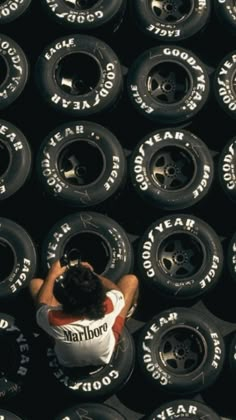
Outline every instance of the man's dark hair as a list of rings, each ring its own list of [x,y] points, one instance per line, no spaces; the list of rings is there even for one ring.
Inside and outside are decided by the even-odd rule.
[[[63,283],[63,291],[59,299],[63,306],[64,312],[81,316],[91,319],[99,319],[103,317],[105,313],[104,300],[105,302],[106,293],[102,284],[98,276],[89,269],[79,264],[77,266],[69,268],[64,274]]]

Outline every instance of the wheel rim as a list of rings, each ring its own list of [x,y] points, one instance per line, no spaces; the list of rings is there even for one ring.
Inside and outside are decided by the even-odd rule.
[[[193,0],[186,1],[184,0],[150,0],[151,9],[153,13],[160,21],[168,23],[174,23],[181,22],[187,18],[191,13],[194,7],[194,3]]]
[[[88,54],[84,53],[72,53],[67,55],[58,62],[56,67],[55,74],[56,79],[57,83],[62,90],[68,94],[77,96],[84,95],[88,94],[95,89],[98,84],[101,77],[101,70],[98,62],[95,58]]]
[[[97,0],[64,0],[64,3],[68,6],[73,9],[80,10],[88,10],[90,9],[100,1]]]
[[[14,369],[16,361],[16,353],[15,348],[14,335],[11,333],[7,332],[3,332],[2,335],[0,332],[0,378],[2,377],[6,377],[10,380],[13,375]]]
[[[0,88],[4,84],[8,77],[9,73],[9,67],[7,62],[4,56],[2,55],[0,55]]]
[[[0,262],[1,270],[0,279],[0,283],[6,280],[10,275],[14,266],[15,266],[15,255],[13,251],[13,250],[8,243],[1,239],[0,240]]]
[[[101,274],[104,272],[110,261],[110,257],[111,253],[107,241],[101,236],[97,234],[91,232],[87,232],[83,233],[79,233],[70,238],[66,244],[63,251],[63,255],[67,254],[69,258],[72,262],[75,254],[79,255],[82,261],[87,261],[93,266],[95,273]],[[73,250],[73,255],[71,254],[71,250]]]
[[[179,327],[174,327],[163,336],[160,342],[160,346],[158,352],[160,358],[163,364],[167,367],[169,371],[173,372],[178,375],[183,375],[190,374],[201,366],[206,359],[207,351],[207,346],[204,337],[194,328],[187,326],[181,326]]]
[[[159,249],[157,253],[157,259],[163,271],[170,277],[176,280],[180,279],[187,278],[196,274],[204,264],[205,258],[205,252],[199,240],[198,240],[190,234],[186,233],[177,233],[168,237],[160,244]]]
[[[8,149],[6,145],[3,140],[0,139],[0,177],[2,177],[6,172],[9,167],[10,163],[10,154]],[[1,182],[0,184],[1,186]]]
[[[178,102],[183,99],[191,87],[191,83],[189,75],[185,68],[182,65],[171,62],[163,62],[153,67],[149,73],[147,79],[147,87],[148,91],[152,97],[156,100],[164,103],[171,104]]]
[[[104,170],[104,159],[102,154],[100,150],[94,143],[84,140],[79,140],[71,143],[62,150],[59,155],[58,162],[58,168],[60,173],[62,177],[66,182],[70,184],[78,187],[88,185],[92,183],[100,178]]]
[[[183,149],[174,146],[172,147],[165,147],[158,151],[152,159],[150,167],[151,172],[151,176],[154,181],[158,186],[164,190],[172,191],[182,189],[189,185],[195,174],[195,163],[191,155]]]

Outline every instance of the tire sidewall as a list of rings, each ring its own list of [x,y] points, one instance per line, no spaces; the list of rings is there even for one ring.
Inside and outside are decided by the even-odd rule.
[[[194,400],[188,400],[175,400],[171,402],[165,404],[160,407],[151,414],[151,416],[147,417],[146,420],[157,420],[161,418],[160,416],[166,416],[162,418],[169,419],[173,419],[178,418],[183,415],[183,419],[187,419],[190,415],[192,420],[199,420],[204,418],[208,418],[212,420],[222,420],[211,408],[206,405]]]
[[[219,238],[213,229],[206,223],[195,216],[183,214],[176,214],[161,218],[148,227],[148,228],[139,241],[137,254],[138,258],[137,264],[140,275],[148,287],[152,289],[160,292],[167,296],[177,299],[188,299],[198,297],[212,289],[216,284],[219,279],[223,266],[223,250]],[[158,252],[164,240],[175,234],[191,234],[192,238],[203,247],[203,256],[204,260],[202,265],[196,273],[186,278],[172,280],[170,275],[162,269],[160,260],[158,257]]]
[[[106,43],[99,39],[89,35],[73,34],[75,35],[65,36],[57,39],[44,49],[37,61],[35,71],[36,81],[39,90],[48,104],[58,110],[71,115],[84,116],[99,113],[114,105],[122,91],[123,83],[121,68],[119,60],[115,53]],[[74,53],[83,53],[88,55],[93,58],[98,64],[100,68],[100,72],[103,76],[96,87],[90,93],[83,95],[72,95],[62,90],[59,86],[54,75],[57,64],[60,60]]]
[[[109,364],[105,365],[99,369],[95,367],[88,375],[83,377],[79,372],[73,380],[68,370],[58,363],[56,356],[52,348],[48,348],[47,355],[49,366],[53,374],[61,384],[63,384],[68,392],[76,394],[76,397],[82,398],[82,400],[98,400],[102,398],[107,397],[117,392],[123,387],[128,380],[134,368],[135,352],[135,348],[133,338],[128,329],[125,327],[123,328],[120,340],[115,348],[113,356]],[[73,368],[71,371],[73,375]]]
[[[124,8],[125,0],[100,0],[93,6],[88,9],[80,11],[75,9],[73,9],[62,0],[51,0],[48,5],[48,0],[44,0],[43,3],[44,7],[47,11],[57,22],[62,24],[73,29],[82,31],[86,30],[96,29],[101,27],[109,22]]]
[[[95,123],[82,121],[68,123],[58,127],[47,136],[43,142],[38,153],[37,162],[37,169],[38,177],[43,187],[48,194],[72,205],[80,207],[90,207],[98,204],[106,200],[115,194],[121,187],[126,176],[126,162],[124,153],[122,148],[116,137],[107,128]],[[58,165],[58,158],[61,152],[68,146],[76,141],[87,142],[87,144],[99,151],[103,162],[103,168],[101,173],[96,180],[89,184],[78,186],[69,183],[60,173]]]
[[[159,19],[152,11],[148,0],[142,0],[138,2],[133,0],[133,11],[134,11],[138,26],[148,35],[158,40],[167,42],[178,41],[191,37],[201,30],[206,24],[208,22],[211,10],[210,2],[206,1],[204,5],[200,0],[193,0],[193,5],[192,9],[186,18],[173,23],[171,22],[166,23]]]
[[[204,318],[196,311],[185,308],[174,308],[163,312],[155,317],[149,322],[145,326],[139,338],[137,353],[138,360],[140,368],[148,381],[155,387],[160,387],[169,392],[188,394],[194,393],[204,389],[211,385],[215,382],[223,367],[224,362],[225,350],[224,341],[218,328],[212,323],[210,319]],[[182,327],[186,325],[197,330],[200,335],[204,338],[207,348],[207,355],[199,367],[192,372],[185,375],[175,375],[169,371],[160,360],[155,355],[158,351],[162,337],[173,327],[178,326]]]
[[[9,154],[9,165],[5,172],[2,175],[0,179],[0,201],[6,199],[12,195],[22,187],[28,178],[31,171],[32,161],[31,149],[27,140],[21,131],[10,123],[6,121],[1,119],[0,122],[0,141],[6,148]]]
[[[233,34],[235,34],[236,23],[236,14],[234,11],[233,5],[231,0],[214,0],[214,6],[215,12],[219,21],[222,24],[224,24],[225,28]]]
[[[14,0],[6,0],[0,7],[0,23],[2,24],[6,24],[13,21],[17,19],[26,11],[29,6],[31,2],[31,0],[23,0],[23,4],[19,4]]]
[[[28,376],[30,365],[31,360],[30,355],[30,346],[28,342],[27,338],[15,322],[15,319],[11,316],[7,314],[1,313],[0,316],[0,334],[12,334],[12,340],[14,340],[14,350],[15,354],[14,361],[12,361],[15,371],[11,373],[10,377],[6,376],[0,378],[0,387],[1,393],[0,400],[8,399],[14,397],[21,392],[24,385],[24,382]]]
[[[132,65],[128,75],[127,86],[130,99],[136,109],[144,116],[161,124],[182,122],[188,120],[198,113],[205,104],[208,98],[209,92],[209,78],[205,66],[197,56],[191,51],[179,46],[169,45],[163,45],[161,46],[152,48],[146,51],[139,56]],[[150,71],[156,66],[165,62],[173,63],[182,67],[188,76],[192,86],[181,100],[172,104],[167,105],[162,102],[153,99],[147,88],[147,81]]]
[[[4,81],[1,85],[0,94],[0,110],[5,109],[19,97],[25,87],[28,77],[29,70],[28,61],[24,52],[22,49],[15,41],[4,34],[0,34],[0,55],[4,60],[6,64],[7,68],[7,73],[6,77]]]
[[[148,201],[151,205],[167,210],[177,210],[192,206],[203,198],[209,190],[213,180],[214,174],[214,166],[212,157],[206,145],[198,137],[186,130],[169,128],[153,132],[148,135],[139,142],[132,154],[130,162],[130,171],[132,184],[136,192],[144,199]],[[171,191],[164,189],[155,182],[151,172],[151,167],[152,161],[155,155],[167,147],[175,147],[188,154],[192,161],[194,166],[194,172],[193,177],[185,187]]]
[[[128,273],[132,270],[133,264],[133,250],[130,241],[123,228],[115,221],[109,217],[95,212],[83,212],[75,213],[62,219],[54,225],[47,236],[44,240],[42,248],[42,265],[44,269],[50,268],[51,264],[63,256],[65,247],[69,240],[75,235],[81,233],[89,233],[97,235],[106,243],[110,256],[109,261],[106,266],[103,275],[116,283],[123,275]]]
[[[232,51],[221,60],[215,71],[214,82],[214,86],[215,96],[218,103],[221,108],[227,114],[234,119],[236,118],[236,91],[235,93],[232,85],[233,77],[236,70],[236,51]]]
[[[218,173],[220,184],[223,190],[228,197],[234,201],[236,200],[236,178],[235,174],[236,166],[235,158],[236,146],[236,137],[234,137],[227,142],[220,155],[218,165]]]
[[[4,243],[10,247],[15,257],[15,264],[9,276],[0,282],[0,298],[9,298],[17,294],[28,285],[29,281],[33,278],[36,268],[37,261],[36,250],[32,240],[28,233],[19,225],[11,220],[4,218],[0,218],[0,241]]]

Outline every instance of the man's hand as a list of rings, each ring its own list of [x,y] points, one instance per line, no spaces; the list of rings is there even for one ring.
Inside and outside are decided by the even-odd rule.
[[[67,268],[66,266],[61,266],[60,260],[56,260],[58,261],[53,262],[48,272],[48,276],[55,278],[55,279],[63,275]]]
[[[91,264],[90,263],[81,261],[80,264],[84,267],[90,269],[91,271],[95,271],[94,270]]]

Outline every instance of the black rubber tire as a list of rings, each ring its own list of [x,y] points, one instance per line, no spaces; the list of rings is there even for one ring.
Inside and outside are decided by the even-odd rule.
[[[198,297],[210,291],[217,283],[221,274],[223,266],[223,252],[220,240],[218,236],[212,228],[204,221],[192,215],[182,214],[175,214],[173,215],[165,216],[150,225],[141,238],[138,245],[137,258],[137,264],[141,279],[153,290],[175,299],[189,299]]]
[[[87,35],[74,34],[65,36],[57,39],[47,46],[41,54],[36,62],[35,71],[36,82],[39,92],[43,97],[46,103],[55,109],[73,116],[83,117],[102,112],[113,107],[118,100],[121,94],[123,86],[123,78],[120,63],[118,58],[114,51],[104,42],[97,38]],[[78,55],[83,56],[83,65],[80,57],[81,80],[77,75],[70,73],[75,66],[74,60],[78,59]],[[89,79],[83,81],[83,79],[89,75]],[[95,78],[91,81],[91,74]]]
[[[0,6],[0,24],[6,24],[16,20],[17,19],[26,12],[31,2],[31,0],[22,0],[20,4],[18,0],[5,0]]]
[[[129,239],[125,231],[116,221],[105,215],[95,212],[85,212],[85,211],[66,216],[54,225],[43,242],[41,255],[43,270],[47,270],[54,261],[59,259],[65,254],[69,254],[71,249],[77,249],[83,261],[87,261],[91,263],[97,273],[105,276],[116,283],[123,275],[131,272],[133,267],[133,250]]]
[[[236,179],[235,175],[236,171],[236,160],[235,156],[236,152],[236,137],[232,137],[226,144],[220,154],[218,164],[218,175],[221,187],[229,199],[235,202],[236,200]]]
[[[235,384],[236,380],[236,336],[235,331],[234,333],[231,340],[229,348],[228,363],[229,370],[230,374],[230,376],[233,380]]]
[[[117,192],[121,190],[126,180],[127,167],[126,160],[123,150],[118,140],[109,130],[102,126],[92,122],[84,121],[76,121],[62,125],[49,133],[42,143],[39,150],[37,158],[37,168],[38,178],[43,188],[47,194],[64,202],[69,205],[81,208],[90,207],[94,206],[103,202],[114,196]],[[73,170],[73,174],[68,174]]]
[[[223,338],[217,326],[206,316],[202,317],[202,313],[192,309],[175,307],[162,312],[146,323],[142,329],[139,338],[137,346],[137,356],[138,364],[143,375],[150,384],[155,388],[161,387],[164,390],[171,393],[190,395],[204,390],[212,385],[217,379],[223,368],[225,355],[225,347]]]
[[[0,298],[0,299],[13,297],[19,293],[22,289],[26,287],[34,275],[36,270],[37,258],[35,246],[31,238],[24,228],[12,220],[6,218],[0,217],[0,242],[1,264]]]
[[[20,130],[12,124],[4,120],[0,120],[0,142],[1,158],[0,189],[0,201],[7,199],[21,189],[29,177],[32,165],[32,155],[30,146],[26,138]]]
[[[131,2],[135,20],[136,20],[138,27],[147,35],[159,41],[168,42],[175,42],[186,39],[191,37],[201,30],[208,22],[211,10],[211,5],[209,1],[204,3],[200,0],[192,0],[187,2],[176,0],[166,3],[163,2],[162,8],[160,2],[155,7],[150,0],[132,0]]]
[[[215,13],[219,21],[224,27],[227,31],[231,33],[231,35],[236,35],[236,16],[235,5],[233,0],[214,0],[214,7]]]
[[[112,358],[109,364],[98,367],[78,368],[66,368],[60,365],[52,348],[48,348],[47,355],[49,367],[59,384],[63,386],[65,390],[71,394],[73,394],[82,401],[97,401],[108,397],[118,392],[123,387],[124,387],[133,372],[135,360],[135,347],[132,335],[126,327],[123,328],[120,340],[115,350]]]
[[[126,417],[125,417],[115,409],[105,404],[91,403],[82,403],[70,408],[69,408],[58,415],[54,420],[62,420],[66,418],[73,420],[78,420],[84,417],[90,418],[94,420],[126,420]]]
[[[172,420],[180,418],[184,420],[201,420],[205,418],[209,418],[211,420],[221,420],[221,418],[209,407],[207,405],[194,400],[185,400],[175,400],[164,404],[153,412],[150,416],[146,417],[145,416],[145,420],[157,420],[162,418],[166,420]]]
[[[218,65],[215,71],[214,80],[214,92],[216,100],[222,110],[229,116],[234,119],[236,118],[236,92],[233,84],[233,80],[236,69],[235,57],[236,55],[236,49],[225,56]]]
[[[23,389],[26,383],[31,365],[31,346],[27,337],[17,324],[14,317],[4,313],[0,313],[0,329],[1,351],[1,366],[0,389],[0,401],[2,402],[18,395]]]
[[[60,24],[79,32],[92,30],[100,28],[120,18],[124,13],[126,5],[126,0],[87,0],[88,5],[79,5],[79,1],[78,6],[71,1],[66,2],[65,0],[42,0],[43,5],[50,17]]]
[[[0,34],[0,61],[2,68],[2,74],[4,74],[4,77],[0,84],[0,111],[10,106],[20,95],[24,89],[26,84],[28,80],[28,76],[29,70],[28,61],[24,52],[20,46],[12,39],[4,34]]]
[[[232,236],[229,243],[227,251],[227,264],[230,276],[233,281],[236,282],[236,231]]]
[[[2,409],[0,409],[0,419],[5,420],[21,420],[23,419],[19,417],[15,414],[9,411]]]
[[[209,78],[205,66],[197,56],[191,51],[182,47],[173,45],[163,45],[146,50],[136,59],[129,70],[127,82],[128,93],[132,104],[143,116],[157,123],[164,124],[173,124],[186,121],[192,118],[204,107],[209,95]],[[159,99],[154,97],[156,95]]]
[[[152,132],[143,138],[137,145],[132,153],[130,164],[130,170],[131,182],[135,191],[144,200],[150,203],[152,206],[166,210],[177,210],[186,208],[192,206],[205,197],[211,186],[214,176],[214,166],[212,157],[208,148],[204,142],[196,136],[187,130],[174,128],[170,128]]]

